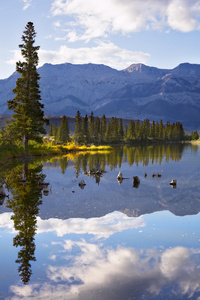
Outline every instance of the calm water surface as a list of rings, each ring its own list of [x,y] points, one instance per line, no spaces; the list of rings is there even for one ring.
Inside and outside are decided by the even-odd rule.
[[[200,299],[200,147],[188,145],[167,145],[146,147],[116,148],[112,152],[73,154],[60,158],[47,158],[46,161],[38,160],[13,161],[1,167],[0,182],[9,198],[0,197],[0,299],[46,299],[89,300],[174,299]],[[125,178],[121,183],[116,180],[120,170]],[[141,181],[138,185],[133,185],[133,176],[138,176]],[[177,185],[173,188],[170,184],[171,179],[177,179]],[[78,186],[82,179],[86,186]],[[49,183],[48,187],[43,183]]]

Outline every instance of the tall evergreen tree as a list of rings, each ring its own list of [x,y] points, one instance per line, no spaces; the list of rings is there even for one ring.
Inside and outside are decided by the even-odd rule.
[[[153,138],[155,138],[155,122],[154,119],[151,125],[150,132],[150,136]]]
[[[77,111],[75,126],[75,130],[74,134],[75,140],[77,143],[81,143],[83,141],[82,128],[82,120],[81,115],[79,111]]]
[[[162,119],[160,120],[159,129],[159,138],[162,139],[164,138],[165,132],[165,128],[163,124]]]
[[[61,123],[58,129],[58,134],[57,138],[60,142],[65,143],[69,141],[69,131],[68,122],[66,117],[65,114],[62,118]]]
[[[197,131],[198,130],[194,131],[193,131],[191,135],[191,139],[194,140],[195,140],[199,139],[199,135]]]
[[[100,141],[100,121],[99,117],[96,117],[94,124],[94,141],[95,143],[99,143]]]
[[[28,140],[35,140],[39,142],[42,142],[41,134],[45,134],[44,123],[45,123],[43,109],[43,105],[40,101],[41,99],[39,87],[39,81],[40,77],[37,71],[38,60],[38,54],[39,46],[34,46],[36,33],[32,22],[28,22],[25,28],[24,34],[22,35],[22,39],[23,43],[19,45],[20,50],[21,48],[21,53],[24,60],[23,62],[20,61],[16,63],[16,71],[21,75],[16,82],[16,86],[13,91],[15,95],[14,99],[8,101],[8,108],[14,112],[12,119],[9,126],[9,130],[13,133],[16,138],[22,140],[24,148],[28,145]]]
[[[172,125],[171,127],[169,120],[166,125],[166,138],[167,140],[171,140],[172,138]]]
[[[141,137],[141,125],[139,119],[138,119],[135,126],[135,133],[136,139],[140,139]]]
[[[111,142],[117,142],[119,141],[118,128],[118,121],[116,117],[112,117],[110,123],[111,132],[111,136],[110,139],[111,137]]]
[[[159,138],[159,134],[160,128],[159,123],[157,120],[155,123],[155,137],[158,138]]]
[[[133,140],[135,137],[135,122],[132,120],[130,120],[128,127],[127,136],[129,140]]]
[[[122,118],[120,118],[118,127],[118,131],[119,141],[122,142],[124,137],[124,133],[122,121]]]
[[[185,133],[182,125],[179,121],[177,125],[178,126],[179,138],[179,140],[183,140],[184,138]]]
[[[94,121],[93,110],[91,113],[89,127],[89,132],[90,142],[93,142],[94,138]]]
[[[88,118],[87,113],[83,119],[82,126],[82,133],[84,142],[86,145],[89,141],[89,135],[88,122]]]
[[[101,138],[101,142],[103,142],[104,144],[105,140],[106,128],[106,118],[104,114],[101,119],[101,128],[100,129],[101,133],[100,134]]]
[[[107,125],[105,136],[105,139],[107,143],[111,142],[111,125],[110,120]]]
[[[126,140],[128,135],[128,127],[129,126],[125,125],[124,136],[125,141]]]
[[[145,138],[149,137],[150,133],[150,123],[148,119],[145,119],[143,122],[142,128],[143,134],[143,139],[147,139]]]

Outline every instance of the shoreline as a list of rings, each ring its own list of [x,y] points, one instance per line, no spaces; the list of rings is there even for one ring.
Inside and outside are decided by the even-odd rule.
[[[27,158],[40,156],[41,157],[51,155],[49,156],[56,155],[60,155],[73,153],[75,154],[81,152],[86,152],[84,151],[91,152],[112,151],[114,146],[115,147],[119,147],[128,146],[128,147],[145,145],[145,143],[131,144],[126,144],[122,143],[124,144],[107,145],[103,145],[97,146],[94,145],[90,146],[83,145],[81,146],[73,144],[65,145],[49,146],[45,145],[41,145],[41,147],[30,147],[26,150],[17,147],[4,149],[0,149],[0,162],[4,159]],[[182,143],[196,145],[200,145],[200,138],[199,140],[189,141],[180,141],[178,142],[172,141],[157,143],[146,143],[147,146],[158,144],[165,144],[178,143]]]

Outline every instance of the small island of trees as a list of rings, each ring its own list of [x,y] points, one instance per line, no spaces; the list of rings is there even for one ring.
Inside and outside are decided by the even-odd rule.
[[[182,141],[185,137],[184,129],[181,123],[179,122],[171,124],[168,122],[164,125],[161,119],[160,122],[156,121],[151,122],[147,119],[143,121],[137,120],[138,121],[130,120],[128,121],[128,125],[124,125],[122,118],[118,118],[114,117],[108,118],[104,115],[100,118],[98,116],[94,118],[93,111],[88,118],[87,114],[82,118],[79,111],[77,111],[74,134],[72,138],[76,144],[93,144],[97,145],[108,144],[128,144],[149,142],[157,142]],[[65,143],[70,141],[69,130],[68,124],[66,116],[63,116],[59,128],[56,123],[52,128],[51,124],[50,129],[49,136],[53,137],[57,143]]]

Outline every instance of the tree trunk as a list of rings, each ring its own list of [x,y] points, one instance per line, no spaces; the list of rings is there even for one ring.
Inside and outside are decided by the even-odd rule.
[[[26,135],[24,135],[23,138],[23,146],[24,150],[27,148],[28,144],[28,139]]]

